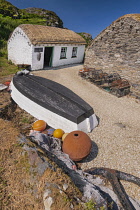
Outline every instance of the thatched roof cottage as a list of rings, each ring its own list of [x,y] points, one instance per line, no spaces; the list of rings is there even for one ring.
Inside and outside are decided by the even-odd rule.
[[[86,42],[81,36],[71,30],[59,28],[40,25],[22,24],[17,27],[13,32],[10,37],[8,41],[8,60],[11,60],[14,64],[19,65],[29,65],[31,70],[35,70],[42,69],[49,66],[55,67],[57,66],[77,63],[81,63],[83,60]]]

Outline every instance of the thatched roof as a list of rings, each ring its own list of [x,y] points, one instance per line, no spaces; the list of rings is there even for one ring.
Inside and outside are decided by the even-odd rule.
[[[45,26],[41,25],[26,24],[22,24],[17,27],[20,27],[22,29],[29,38],[31,42],[33,45],[42,44],[86,44],[85,40],[79,35],[76,33],[70,30],[61,28]]]

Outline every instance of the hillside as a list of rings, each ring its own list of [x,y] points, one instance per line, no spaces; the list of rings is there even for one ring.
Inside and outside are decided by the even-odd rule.
[[[92,35],[88,33],[84,32],[80,32],[82,33],[77,33],[84,38],[87,44],[86,43],[86,47],[90,45],[90,44],[93,39],[92,40]]]
[[[53,12],[48,10],[35,8],[21,9],[18,8],[13,5],[7,1],[5,0],[0,0],[0,43],[0,48],[4,47],[6,44],[5,40],[6,42],[8,39],[10,34],[18,25],[23,24],[32,24],[45,25],[63,28],[63,23],[61,19]]]
[[[46,24],[47,26],[51,26],[56,27],[63,28],[63,23],[61,19],[57,16],[55,12],[39,8],[25,8],[27,9],[23,9],[22,11],[31,15],[37,16],[46,20]]]
[[[9,2],[5,0],[0,0],[0,14],[2,14],[5,18],[6,16],[10,17],[14,19],[26,19],[28,21],[32,21],[29,19],[35,18],[39,19],[43,19],[44,21],[43,25],[44,24],[45,25],[57,27],[63,28],[63,23],[61,19],[56,15],[56,13],[51,11],[39,8],[34,8],[20,9],[16,7]]]
[[[13,17],[16,15],[19,15],[20,13],[20,9],[19,9],[13,5],[9,2],[4,0],[0,0],[0,14],[3,14],[1,15]]]

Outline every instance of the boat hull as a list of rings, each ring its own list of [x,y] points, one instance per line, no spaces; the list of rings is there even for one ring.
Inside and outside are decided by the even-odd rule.
[[[30,98],[26,93],[27,92],[33,95],[32,91],[29,91],[33,84],[29,84],[29,89],[24,90],[20,90],[25,83],[22,84],[22,76],[18,76],[20,77],[16,77],[16,80],[11,82],[11,96],[16,103],[23,109],[29,113],[36,118],[42,120],[46,121],[50,126],[56,129],[59,128],[63,129],[66,132],[70,132],[76,130],[80,130],[86,132],[91,132],[98,124],[98,122],[96,116],[93,111],[93,110],[90,106],[86,106],[85,110],[81,110],[81,106],[80,105],[80,110],[76,110],[77,117],[75,118],[74,114],[71,113],[72,111],[75,112],[72,108],[73,103],[74,103],[74,107],[74,108],[79,106],[76,103],[78,102],[73,102],[73,101],[72,96],[75,99],[76,94],[72,94],[70,100],[66,97],[67,102],[62,100],[62,102],[64,103],[60,103],[59,106],[62,104],[63,109],[57,111],[57,107],[54,106],[54,108],[50,107],[50,103],[49,103],[48,102],[49,109],[46,104],[49,99],[49,102],[50,102],[50,97],[48,100],[47,95],[48,96],[47,94],[42,96],[47,99],[45,104],[38,102],[37,104],[37,100],[36,98],[38,94],[39,93],[35,94],[36,96],[34,100],[31,96]],[[50,80],[44,80],[44,79],[41,81],[49,81],[52,86],[57,85],[56,86],[55,90],[53,87],[53,94],[57,93],[53,99],[55,101],[51,102],[51,103],[56,105],[55,99],[58,103],[58,99],[63,98],[61,99],[65,98],[65,94],[61,93],[61,97],[59,96],[57,99],[58,92],[58,88],[57,84],[59,83],[50,82]],[[36,87],[39,91],[41,84],[37,83],[38,79],[37,77],[32,76],[33,80],[35,78],[34,92],[36,92]],[[66,89],[66,92],[68,92],[68,95],[72,93],[72,91],[69,92],[69,89]],[[64,109],[64,105],[69,106],[68,109],[68,114],[67,112],[67,108]],[[50,88],[50,84],[49,87],[45,87],[46,93],[48,88]],[[64,90],[64,86],[62,86],[63,88],[63,93],[65,92]],[[28,78],[24,78],[24,80],[28,80]],[[80,99],[80,103],[84,100]],[[18,85],[16,84],[19,83],[20,87],[20,89]],[[78,116],[79,112],[81,115]],[[61,88],[60,83],[59,86]],[[52,92],[52,88],[51,86],[51,90]]]

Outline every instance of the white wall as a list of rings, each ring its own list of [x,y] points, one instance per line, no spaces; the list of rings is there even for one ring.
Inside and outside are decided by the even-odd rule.
[[[77,63],[81,63],[83,60],[84,53],[85,49],[85,46],[83,45],[60,45],[62,46],[48,45],[43,46],[39,45],[35,45],[37,46],[33,46],[32,51],[32,65],[31,69],[34,70],[43,69],[44,65],[44,53],[45,47],[53,47],[52,63],[52,67],[54,67],[64,65]],[[67,47],[66,58],[67,59],[60,59],[61,49],[63,47]],[[41,56],[40,60],[37,59],[38,53],[39,52],[34,52],[35,47],[36,48],[43,48],[43,52],[39,53],[41,54]],[[77,57],[72,58],[72,51],[73,47],[77,47]]]
[[[32,61],[31,50],[32,52],[32,47],[30,41],[23,31],[19,28],[17,27],[14,31],[12,35],[8,41],[8,60],[10,60],[15,64],[26,64],[31,65]]]
[[[36,70],[43,69],[44,65],[44,48],[45,50],[44,46],[33,46],[32,49],[32,64],[31,68],[32,70]],[[35,47],[36,48],[43,48],[43,52],[40,52],[41,58],[40,56],[40,60],[38,60],[39,52],[34,52]]]
[[[55,46],[54,49],[53,56],[52,65],[53,67],[63,65],[78,63],[80,63],[84,60],[83,59],[85,48],[85,46],[83,45],[75,45],[71,46],[67,45],[63,45],[61,46]],[[61,48],[63,47],[67,47],[66,58],[67,59],[60,59]],[[72,51],[73,47],[77,47],[77,57],[72,58]]]

